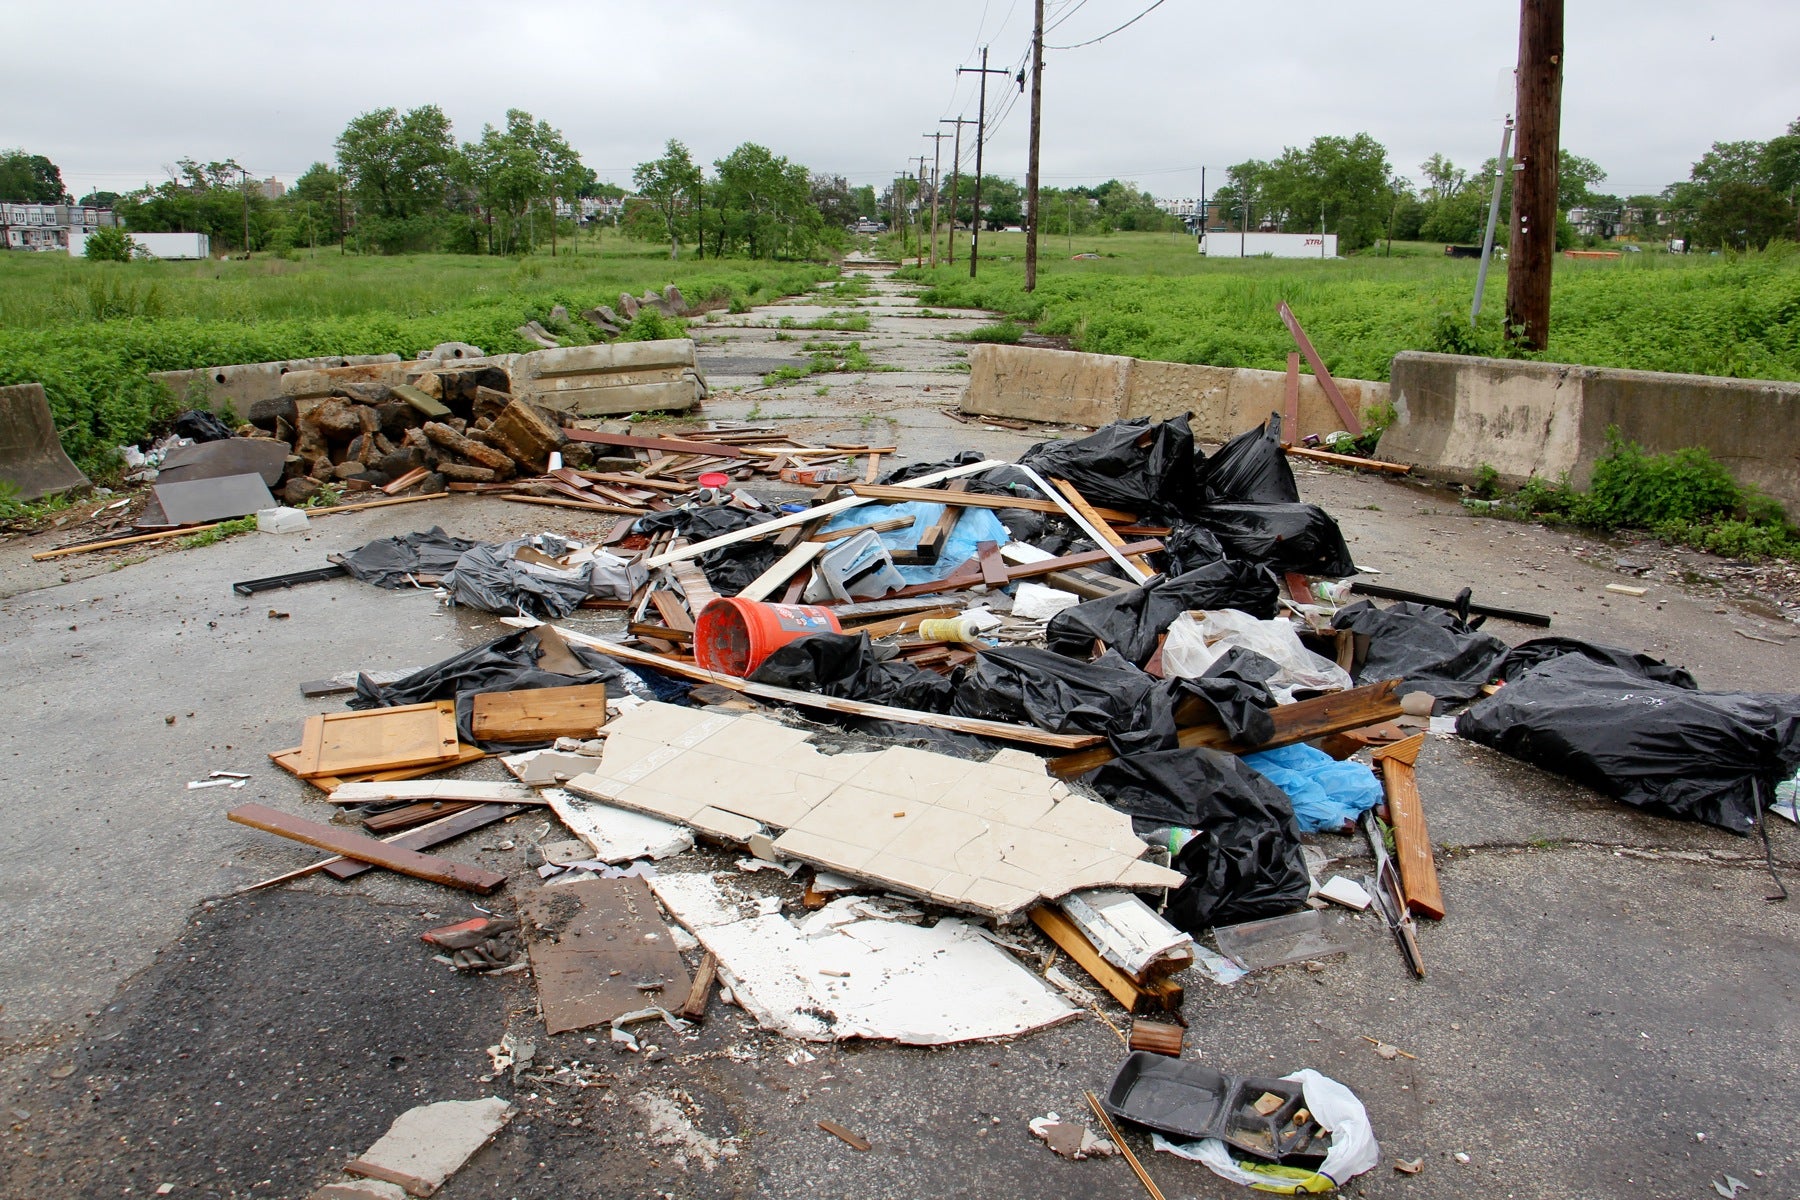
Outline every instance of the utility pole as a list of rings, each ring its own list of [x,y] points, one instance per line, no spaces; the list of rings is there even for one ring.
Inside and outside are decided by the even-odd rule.
[[[1025,291],[1033,291],[1036,286],[1039,219],[1039,167],[1044,9],[1043,0],[1034,0],[1035,16],[1032,49],[1031,101],[1027,183],[1028,202],[1027,213],[1027,239],[1025,261]]]
[[[1509,339],[1525,350],[1543,350],[1548,342],[1558,189],[1560,104],[1564,43],[1564,0],[1521,0],[1521,13],[1517,92],[1517,153],[1508,266],[1506,317]]]
[[[1483,298],[1496,229],[1500,198],[1509,164],[1508,155],[1514,124],[1513,116],[1509,114],[1504,124],[1502,141],[1493,177],[1489,209],[1476,285],[1471,308],[1471,329],[1476,328]],[[1390,227],[1390,252],[1391,248],[1391,231]]]
[[[931,266],[935,269],[938,265],[938,222],[941,163],[940,154],[942,137],[948,136],[940,130],[922,135],[934,141],[933,169],[931,178],[932,194],[931,238]]]
[[[924,251],[923,244],[924,231],[923,224],[923,197],[926,178],[925,173],[925,159],[922,154],[917,160],[919,164],[919,190],[917,194],[919,204],[918,221],[919,228],[916,232],[915,245],[916,257],[915,266],[922,267]]]
[[[981,68],[958,67],[957,73],[978,73],[980,77],[979,100],[979,112],[977,122],[977,152],[975,189],[970,261],[970,279],[976,278],[978,268],[979,236],[982,222],[981,195],[985,130],[985,101],[986,79],[989,74],[1008,75],[1005,70],[987,67],[989,49],[984,45],[981,50]]]
[[[340,256],[347,256],[347,229],[346,225],[343,186],[341,177],[337,185],[338,233],[340,244]]]
[[[954,265],[954,237],[958,207],[958,191],[960,180],[960,139],[962,125],[973,123],[960,116],[954,119],[944,119],[939,123],[949,123],[956,126],[953,153],[952,192],[951,199],[946,263]]]
[[[1240,240],[1240,258],[1245,258],[1247,254],[1247,238],[1249,230],[1249,197],[1248,186],[1247,182],[1240,185],[1242,192],[1241,200],[1242,212],[1242,230]]]
[[[250,225],[249,196],[247,180],[247,170],[240,165],[240,189],[243,202],[244,246],[246,260],[250,254]]]

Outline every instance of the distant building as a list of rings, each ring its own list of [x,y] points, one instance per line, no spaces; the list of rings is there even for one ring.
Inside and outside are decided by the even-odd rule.
[[[1156,207],[1170,215],[1181,218],[1192,218],[1199,212],[1201,203],[1198,199],[1191,197],[1170,199],[1159,199],[1155,201]]]
[[[286,185],[274,176],[257,182],[256,186],[265,199],[272,201],[280,200],[285,194]]]
[[[112,210],[90,206],[0,203],[0,231],[4,232],[0,244],[10,250],[58,251],[68,249],[71,230],[85,231],[117,223]]]

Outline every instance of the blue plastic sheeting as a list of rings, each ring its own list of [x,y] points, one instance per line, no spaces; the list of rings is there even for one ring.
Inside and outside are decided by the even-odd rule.
[[[1383,790],[1370,767],[1354,760],[1340,761],[1305,743],[1243,756],[1243,761],[1288,794],[1302,832],[1339,831],[1382,800]]]
[[[1009,532],[993,511],[985,508],[965,508],[935,565],[897,565],[896,569],[908,585],[931,582],[944,578],[955,568],[976,555],[978,542],[989,541],[1002,546],[1011,540]],[[913,525],[877,534],[883,544],[891,551],[910,550],[916,546],[919,538],[939,519],[945,508],[942,503],[910,502],[901,504],[861,506],[835,514],[816,537],[838,530],[898,517],[912,518]]]

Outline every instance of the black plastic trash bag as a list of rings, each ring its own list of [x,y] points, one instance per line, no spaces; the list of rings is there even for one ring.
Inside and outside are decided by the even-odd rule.
[[[499,545],[479,544],[464,553],[442,581],[453,602],[491,612],[534,616],[546,619],[567,616],[589,597],[629,599],[646,578],[643,566],[607,555],[565,569],[515,559],[516,550],[541,541],[537,538],[521,538]],[[543,552],[555,555],[562,552],[553,546]]]
[[[390,589],[409,587],[421,576],[436,580],[450,573],[464,553],[483,543],[450,535],[436,525],[428,530],[369,542],[341,556],[341,563],[355,579],[380,587]]]
[[[1184,513],[1193,507],[1195,474],[1200,458],[1185,415],[1154,424],[1147,417],[1115,422],[1078,441],[1039,442],[1019,460],[1047,479],[1062,478],[1072,484],[1090,504],[1130,510],[1142,520],[1169,512]]]
[[[1355,574],[1357,569],[1336,521],[1319,506],[1300,503],[1265,504],[1251,503],[1208,504],[1193,516],[1194,522],[1213,534],[1231,557],[1265,564],[1275,571],[1337,578]]]
[[[1536,667],[1561,656],[1575,654],[1634,673],[1644,678],[1695,691],[1699,685],[1688,671],[1644,654],[1610,646],[1561,637],[1546,637],[1526,641],[1512,648],[1494,669],[1493,678],[1509,683]]]
[[[824,634],[806,635],[777,649],[748,677],[753,682],[916,710],[942,713],[949,711],[956,687],[950,678],[909,663],[877,660],[876,649],[867,634]]]
[[[1404,680],[1402,692],[1423,691],[1443,701],[1464,702],[1477,696],[1509,649],[1507,644],[1490,635],[1473,630],[1455,614],[1443,608],[1400,601],[1385,610],[1363,601],[1341,608],[1332,620],[1335,628],[1369,638],[1367,656],[1354,680],[1361,685],[1399,677]]]
[[[1220,560],[1179,576],[1164,576],[1131,590],[1078,604],[1053,615],[1046,628],[1047,646],[1060,654],[1082,659],[1090,655],[1096,638],[1139,667],[1148,662],[1156,650],[1157,639],[1182,612],[1190,610],[1236,608],[1264,621],[1275,615],[1279,590],[1276,579],[1264,568],[1247,562]]]
[[[1759,812],[1772,801],[1776,785],[1800,768],[1800,695],[1767,693],[1707,693],[1652,679],[1572,653],[1537,666],[1457,718],[1457,733],[1655,814],[1700,821],[1743,835],[1753,828]]]
[[[982,653],[960,681],[951,711],[962,716],[1030,724],[1052,732],[1106,735],[1120,755],[1174,747],[1176,733],[1170,689],[1111,650],[1090,663],[1034,647],[1002,647]]]
[[[1175,682],[1181,692],[1195,695],[1208,705],[1235,742],[1259,747],[1274,737],[1275,727],[1269,711],[1278,703],[1267,682],[1281,672],[1280,664],[1246,647],[1231,647],[1197,679],[1182,679]]]
[[[1170,534],[1163,538],[1164,549],[1161,553],[1166,557],[1166,575],[1181,575],[1227,557],[1225,550],[1215,535],[1203,527],[1180,519],[1172,521]]]
[[[1281,417],[1272,412],[1267,423],[1233,438],[1198,467],[1198,487],[1205,503],[1297,503],[1300,499],[1296,483],[1281,443]]]
[[[1173,866],[1189,879],[1171,895],[1163,915],[1178,927],[1196,936],[1213,926],[1282,915],[1304,903],[1311,888],[1291,803],[1280,789],[1231,754],[1195,747],[1141,753],[1105,764],[1079,779],[1117,809],[1141,819],[1197,831],[1176,855]]]
[[[177,416],[173,424],[173,432],[178,436],[187,438],[197,443],[227,440],[234,436],[232,429],[217,415],[208,410],[185,410]]]
[[[628,669],[613,659],[581,646],[566,643],[552,632],[541,628],[518,631],[451,657],[388,685],[377,684],[364,675],[357,679],[357,695],[347,703],[352,710],[456,700],[459,740],[489,751],[511,751],[549,744],[547,739],[523,744],[479,742],[471,734],[472,697],[477,693],[524,690],[626,680]],[[686,687],[665,687],[648,689],[659,699],[672,700],[685,695]]]

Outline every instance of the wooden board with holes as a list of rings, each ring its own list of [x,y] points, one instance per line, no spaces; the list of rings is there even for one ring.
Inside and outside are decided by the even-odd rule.
[[[571,686],[479,693],[472,698],[471,732],[476,740],[515,743],[550,741],[560,737],[591,738],[606,719],[606,684],[596,683]]]
[[[349,712],[335,712],[307,718],[296,771],[304,777],[331,776],[341,778],[357,774],[452,762],[460,755],[453,700]]]

